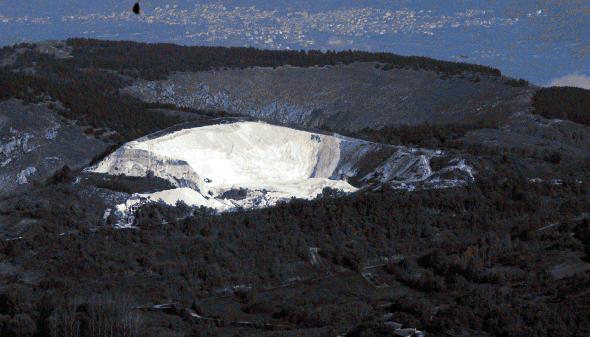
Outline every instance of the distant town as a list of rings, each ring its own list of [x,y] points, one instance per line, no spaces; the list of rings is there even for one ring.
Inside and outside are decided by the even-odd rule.
[[[0,15],[0,23],[29,23],[35,25],[42,25],[54,23],[107,23],[136,22],[156,25],[179,26],[183,27],[183,32],[178,32],[177,40],[192,41],[222,42],[228,40],[239,40],[244,45],[274,49],[305,48],[312,48],[318,45],[318,35],[330,36],[322,46],[345,47],[354,45],[354,40],[370,36],[393,34],[412,34],[435,35],[439,30],[475,27],[491,28],[499,26],[509,26],[517,24],[520,20],[543,15],[543,10],[509,16],[489,10],[468,10],[450,15],[436,15],[430,10],[418,10],[404,9],[392,10],[369,7],[354,8],[315,12],[295,10],[266,10],[255,7],[227,7],[222,4],[195,4],[193,8],[182,8],[176,5],[169,5],[145,8],[141,16],[136,16],[128,10],[114,11],[107,13],[92,13],[51,17],[35,17],[29,16],[11,17]],[[84,31],[83,35],[95,35],[96,31]]]
[[[65,0],[56,0],[50,3],[22,4],[15,0],[0,1],[0,47],[24,42],[54,40],[61,40],[71,37],[149,42],[164,42],[185,45],[226,46],[240,46],[278,50],[357,50],[426,56],[445,60],[480,64],[501,69],[507,75],[528,80],[538,85],[546,85],[567,76],[590,73],[590,63],[585,61],[590,53],[590,41],[587,37],[589,12],[585,6],[567,2],[554,7],[544,3],[485,2],[464,6],[452,2],[436,2],[436,6],[410,2],[368,0],[361,2],[322,2],[312,6],[307,0],[266,3],[255,0],[141,1],[140,16],[132,12],[133,1],[80,2],[75,6]]]

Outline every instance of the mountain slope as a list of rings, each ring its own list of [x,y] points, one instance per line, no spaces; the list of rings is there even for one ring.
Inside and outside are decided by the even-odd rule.
[[[108,144],[84,133],[84,129],[70,121],[63,120],[59,115],[44,104],[34,105],[26,105],[20,100],[8,100],[0,102],[0,196],[6,196],[30,187],[31,183],[35,181],[42,182],[56,171],[66,165],[73,169],[78,169],[84,167],[97,155],[101,153],[107,148]]]
[[[447,77],[430,71],[398,69],[384,70],[376,63],[357,63],[352,65],[340,65],[317,68],[292,67],[215,70],[193,73],[173,73],[166,80],[154,81],[138,81],[124,90],[145,101],[165,103],[200,109],[216,109],[287,124],[325,128],[342,131],[389,126],[429,124],[475,124],[485,122],[496,125],[515,112],[530,109],[530,101],[534,88],[526,87],[511,87],[498,77],[471,74]]]
[[[435,173],[430,166],[430,160],[436,157],[443,157],[443,152],[379,144],[346,137],[303,131],[264,123],[222,119],[221,123],[193,128],[187,125],[185,129],[163,132],[127,143],[87,171],[97,173],[143,177],[151,176],[167,180],[178,188],[149,194],[138,194],[116,208],[119,217],[132,218],[137,208],[142,204],[162,200],[172,206],[181,201],[191,206],[205,206],[221,211],[234,209],[268,207],[293,198],[312,199],[325,192],[326,188],[343,192],[353,192],[358,190],[349,181],[364,187],[376,184],[387,184],[395,188],[412,190],[418,187],[436,188],[453,187],[469,184],[475,179],[471,167],[456,159]]]
[[[97,327],[112,326],[112,336],[338,336],[384,336],[423,331],[434,336],[589,336],[590,326],[590,220],[590,127],[572,121],[543,118],[584,118],[577,91],[540,92],[549,100],[533,108],[529,98],[538,88],[502,77],[497,70],[433,60],[372,53],[273,52],[240,48],[199,48],[119,42],[80,40],[0,49],[0,125],[3,156],[9,148],[11,182],[33,163],[37,170],[25,170],[19,191],[0,198],[0,336],[75,336],[97,337]],[[148,103],[126,94],[129,87],[153,81],[155,88],[185,75],[185,97],[214,88],[201,102],[226,110],[222,96],[236,112],[291,124],[277,125],[250,117],[228,116],[228,111],[199,111],[170,104]],[[51,151],[64,153],[62,163],[85,165],[96,143],[121,142],[95,161],[101,173],[61,169],[48,180],[36,175],[51,175],[54,168],[42,164]],[[320,125],[346,131],[346,137],[305,126]],[[324,109],[308,114],[308,101]]]

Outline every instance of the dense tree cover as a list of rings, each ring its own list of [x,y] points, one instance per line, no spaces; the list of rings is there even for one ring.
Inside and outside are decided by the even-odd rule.
[[[387,64],[388,68],[407,68],[429,70],[448,75],[460,74],[464,72],[479,73],[497,76],[502,75],[498,69],[485,66],[458,62],[441,61],[426,57],[404,56],[387,53],[374,53],[359,51],[331,51],[323,52],[315,50],[306,51],[266,50],[238,47],[208,47],[196,46],[192,47],[161,43],[151,44],[123,41],[106,41],[90,39],[69,39],[66,43],[74,48],[73,53],[75,57],[69,61],[80,67],[102,68],[114,70],[124,74],[150,79],[159,79],[174,71],[190,71],[209,70],[213,68],[237,67],[241,68],[254,66],[273,67],[288,65],[305,67],[316,66],[334,65],[339,63],[348,64],[354,62],[379,62]]]
[[[137,138],[146,134],[160,130],[186,120],[179,117],[158,111],[159,104],[149,104],[131,96],[120,92],[121,88],[131,83],[113,72],[96,69],[79,69],[47,55],[29,51],[19,55],[16,64],[11,68],[0,69],[0,99],[18,98],[31,103],[46,102],[65,118],[78,121],[92,128],[87,131],[99,136],[107,132],[116,131],[110,138],[116,142]],[[199,119],[209,112],[194,111],[194,118]],[[30,69],[30,71],[15,71],[13,69]],[[170,108],[163,104],[162,108]]]
[[[493,126],[484,124],[461,124],[435,125],[424,124],[413,126],[397,126],[385,127],[378,129],[364,129],[353,133],[350,135],[357,138],[366,139],[375,142],[380,143],[400,145],[408,145],[431,148],[447,148],[457,146],[460,138],[470,131]]]
[[[552,87],[548,88],[542,88],[537,91],[533,98],[534,113],[538,114],[546,118],[566,119],[580,124],[590,125],[590,90],[573,87]]]
[[[532,183],[518,173],[517,162],[491,156],[492,168],[478,167],[478,179],[475,185],[455,189],[403,192],[386,188],[345,196],[329,193],[313,201],[295,200],[270,208],[217,215],[206,209],[192,210],[184,205],[177,208],[154,204],[139,209],[135,230],[114,230],[102,220],[103,202],[97,190],[62,179],[51,179],[51,185],[7,201],[19,207],[3,207],[3,219],[33,219],[38,223],[20,232],[22,239],[0,242],[0,260],[6,273],[0,275],[5,286],[0,292],[0,326],[4,335],[49,336],[51,323],[61,336],[71,327],[79,328],[77,336],[92,336],[91,326],[114,326],[116,336],[129,336],[130,322],[140,321],[143,329],[138,335],[180,336],[229,334],[261,335],[262,330],[230,328],[230,322],[242,319],[288,325],[293,333],[298,329],[322,329],[313,335],[371,335],[370,331],[389,331],[380,317],[390,313],[395,321],[427,331],[433,335],[492,335],[515,336],[586,335],[590,329],[590,314],[587,295],[590,275],[587,271],[568,276],[552,276],[559,258],[588,252],[588,222],[577,217],[590,211],[587,182],[581,184],[573,177],[562,184]],[[143,313],[133,308],[168,302],[219,318],[227,326],[223,329],[178,313]],[[392,287],[374,290],[360,275],[366,266],[387,255],[400,257],[370,271]],[[324,271],[310,265],[309,248],[318,246]],[[288,286],[276,287],[295,277],[303,279]],[[21,282],[24,275],[37,275],[28,283]],[[122,307],[112,298],[129,298]],[[10,273],[11,266],[22,266],[22,272]],[[242,290],[231,290],[235,285],[250,285]],[[557,221],[560,225],[545,229],[540,228]]]
[[[123,192],[128,194],[139,193],[145,193],[172,189],[175,187],[168,181],[152,175],[145,177],[133,177],[121,175],[117,176],[112,176],[104,174],[86,172],[81,177],[83,183],[89,185],[114,191]],[[57,177],[63,177],[63,169],[57,172],[51,179],[59,181]]]
[[[265,209],[216,214],[210,209],[152,204],[139,208],[134,229],[116,230],[104,210],[128,197],[120,192],[143,191],[155,182],[121,177],[88,176],[76,184],[77,173],[65,168],[31,191],[0,201],[0,285],[0,336],[169,336],[262,335],[267,321],[290,330],[269,335],[350,336],[392,335],[383,317],[438,335],[552,336],[557,335],[587,336],[590,331],[590,273],[578,256],[590,257],[589,196],[590,162],[567,162],[551,154],[541,159],[510,152],[484,152],[482,147],[469,149],[459,140],[467,132],[484,126],[424,126],[361,130],[355,136],[386,143],[448,148],[476,155],[477,183],[452,189],[406,192],[384,188],[345,195],[327,189],[318,200],[295,200]],[[99,128],[117,130],[123,140],[161,129],[179,120],[172,117],[163,118],[150,106],[118,92],[128,79],[106,69],[155,79],[173,70],[207,69],[211,67],[294,64],[303,66],[351,62],[367,56],[363,53],[273,52],[242,48],[200,48],[142,44],[85,40],[71,40],[77,59],[58,60],[35,53],[22,53],[13,69],[0,70],[0,99],[16,97],[32,102],[45,102],[50,99],[63,116]],[[527,166],[536,160],[551,166],[555,176],[565,177],[562,183],[530,181]],[[383,55],[385,61],[413,67],[420,62]],[[391,287],[378,288],[362,275],[367,271]],[[160,303],[175,303],[170,309],[155,311],[145,309]],[[568,260],[574,273],[561,275],[560,264]],[[322,263],[310,263],[310,251],[315,246]],[[246,319],[259,323],[255,328],[232,324]],[[440,63],[441,72],[459,71]],[[195,319],[191,311],[211,320]],[[246,192],[234,190],[234,197]]]
[[[524,87],[529,85],[529,82],[523,79],[512,79],[510,78],[505,81],[506,85],[507,84],[514,87]]]
[[[169,44],[150,44],[121,41],[106,41],[83,39],[69,39],[67,44],[72,47],[73,58],[59,59],[34,51],[33,46],[23,45],[17,47],[25,50],[14,53],[15,48],[2,48],[2,53],[8,55],[13,51],[15,63],[0,70],[0,99],[15,97],[31,102],[40,102],[50,99],[63,105],[63,109],[56,109],[66,118],[76,120],[92,127],[88,132],[101,134],[113,130],[118,134],[109,136],[117,142],[132,139],[169,126],[181,121],[180,117],[156,111],[153,104],[146,104],[131,96],[121,93],[120,89],[130,84],[131,80],[127,75],[152,79],[164,77],[173,71],[195,71],[223,67],[277,66],[288,64],[307,67],[366,61],[382,62],[390,68],[407,68],[433,70],[443,74],[481,73],[500,77],[500,72],[495,69],[477,65],[442,61],[421,57],[408,57],[385,53],[372,53],[356,51],[329,52],[311,51],[273,51],[250,48],[200,47],[186,47]]]

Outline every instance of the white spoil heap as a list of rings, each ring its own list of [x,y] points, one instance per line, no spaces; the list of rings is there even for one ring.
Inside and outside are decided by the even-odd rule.
[[[168,180],[176,188],[149,194],[135,194],[123,204],[116,206],[116,211],[129,225],[133,223],[134,210],[144,203],[160,201],[172,205],[180,201],[192,206],[203,206],[223,211],[239,208],[251,208],[271,206],[282,200],[293,198],[313,199],[327,187],[351,193],[358,189],[348,183],[347,179],[352,177],[365,186],[373,184],[387,184],[399,189],[412,190],[420,186],[424,188],[442,188],[462,185],[474,180],[472,169],[461,160],[450,161],[448,166],[434,173],[430,166],[430,158],[443,155],[441,151],[386,145],[335,135],[326,135],[258,122],[239,121],[184,129],[159,135],[155,134],[127,143],[88,171],[113,175],[122,175],[142,177],[152,175]]]
[[[346,181],[329,179],[334,174],[340,159],[341,142],[348,141],[344,138],[319,134],[258,122],[239,122],[206,126],[176,131],[154,139],[143,138],[126,144],[89,171],[114,175],[143,176],[151,174],[169,181],[179,189],[158,192],[152,195],[141,195],[142,200],[160,200],[172,204],[179,200],[191,205],[212,207],[221,211],[240,206],[245,207],[268,206],[292,197],[309,199],[314,198],[326,187],[352,192],[357,190]],[[240,188],[247,189],[247,196],[241,200],[223,199],[222,193]],[[120,211],[131,206],[119,205]]]

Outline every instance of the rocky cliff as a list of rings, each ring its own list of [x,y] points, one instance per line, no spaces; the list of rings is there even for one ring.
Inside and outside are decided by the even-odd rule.
[[[400,69],[383,70],[377,63],[354,63],[356,64],[305,68],[286,66],[275,68],[260,68],[213,70],[194,73],[173,73],[166,80],[154,81],[139,80],[124,90],[146,101],[168,103],[191,108],[221,110],[273,121],[285,124],[326,128],[343,131],[397,125],[441,124],[490,122],[497,123],[504,120],[514,112],[527,110],[530,105],[531,87],[514,87],[506,84],[502,77],[468,74],[457,76],[445,76],[432,71]]]
[[[128,143],[88,170],[97,173],[144,177],[150,175],[168,180],[176,189],[152,193],[135,195],[124,204],[116,206],[120,213],[128,213],[136,208],[138,204],[161,200],[172,205],[181,200],[189,205],[213,207],[220,211],[238,208],[251,208],[271,206],[282,200],[293,198],[313,199],[327,188],[348,192],[385,183],[400,189],[414,189],[420,187],[437,188],[469,183],[474,179],[471,168],[463,162],[451,162],[444,168],[436,172],[430,167],[430,159],[444,155],[441,151],[385,145],[342,136],[305,131],[259,122],[233,120],[233,122],[162,132],[155,136],[148,136]]]

